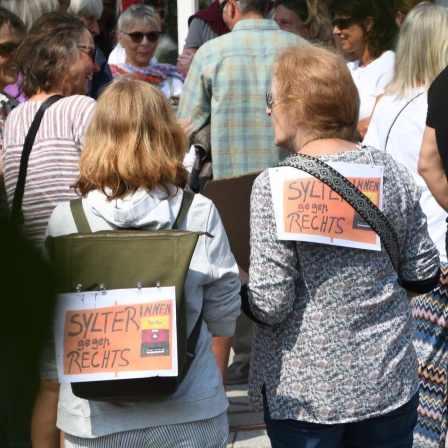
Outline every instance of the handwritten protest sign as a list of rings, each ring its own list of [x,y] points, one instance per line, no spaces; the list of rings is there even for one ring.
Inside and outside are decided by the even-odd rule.
[[[361,249],[380,250],[380,241],[378,236],[351,205],[341,198],[341,196],[324,183],[309,174],[290,167],[271,168],[269,172],[276,220],[278,238],[282,240],[294,240],[336,245]],[[343,163],[331,163],[330,165],[342,174],[357,187],[381,210],[382,206],[383,186],[383,176],[382,167],[366,165]]]
[[[174,287],[161,287],[159,288],[125,289],[100,292],[90,292],[63,294],[58,295],[54,326],[54,331],[59,382],[76,382],[160,376],[174,376],[178,374],[177,359],[176,304]]]

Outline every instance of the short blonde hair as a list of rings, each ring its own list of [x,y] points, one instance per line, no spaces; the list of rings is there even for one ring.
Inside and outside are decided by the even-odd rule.
[[[355,139],[359,110],[359,95],[350,73],[342,57],[331,50],[315,44],[289,48],[281,53],[274,66],[277,98],[287,98],[276,107],[288,107],[292,126],[306,128],[308,132],[317,138],[338,138],[351,141]]]
[[[109,200],[121,199],[143,187],[149,191],[159,186],[166,192],[166,198],[173,196],[177,188],[185,188],[189,174],[183,164],[183,159],[188,147],[188,138],[173,116],[168,101],[159,89],[144,81],[123,77],[111,83],[101,94],[94,111],[92,120],[86,132],[84,147],[79,164],[80,177],[75,186],[77,192],[85,196],[90,191],[98,189],[108,196]]]
[[[414,7],[406,16],[400,29],[396,50],[394,77],[386,87],[386,94],[408,97],[416,86],[422,86],[428,89],[433,80],[448,64],[448,8],[435,5],[429,2],[424,2]]]

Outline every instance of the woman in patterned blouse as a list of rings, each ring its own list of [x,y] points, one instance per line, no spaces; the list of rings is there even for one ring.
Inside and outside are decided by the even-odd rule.
[[[418,396],[417,360],[412,341],[414,333],[409,296],[431,290],[437,282],[439,274],[439,255],[427,232],[426,219],[419,205],[420,193],[410,173],[384,152],[354,143],[358,118],[359,95],[344,61],[330,51],[310,45],[287,50],[277,60],[271,90],[267,95],[267,112],[271,117],[275,132],[275,144],[296,153],[306,154],[327,163],[342,162],[356,173],[373,165],[383,169],[382,210],[396,233],[399,247],[399,267],[396,273],[384,244],[376,250],[354,248],[352,244],[335,245],[332,238],[325,237],[330,219],[325,213],[328,201],[313,210],[310,200],[297,209],[297,221],[305,227],[320,222],[321,242],[281,240],[277,237],[275,200],[283,205],[283,197],[277,198],[271,182],[276,174],[282,183],[291,175],[291,168],[274,168],[261,173],[254,183],[251,200],[251,258],[248,303],[243,306],[256,321],[249,380],[249,394],[254,410],[263,398],[267,430],[273,447],[328,448],[353,447],[388,448],[410,448],[417,414]],[[347,213],[355,225],[354,212],[350,207]]]

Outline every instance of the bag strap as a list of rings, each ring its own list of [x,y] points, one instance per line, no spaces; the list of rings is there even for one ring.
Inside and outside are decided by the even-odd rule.
[[[85,214],[82,203],[82,199],[81,197],[70,201],[70,206],[71,210],[77,229],[78,233],[92,233],[92,231]]]
[[[177,230],[184,220],[186,216],[193,201],[195,194],[191,192],[187,191],[184,190],[181,204],[179,212],[175,221],[172,227],[172,229]]]
[[[78,198],[70,201],[70,206],[71,210],[77,229],[78,233],[92,233],[92,231],[85,214],[82,204],[82,198]],[[179,212],[173,225],[172,229],[177,230],[179,226],[185,218],[193,201],[194,197],[194,193],[184,191],[180,208]]]
[[[24,192],[28,164],[30,153],[44,113],[50,106],[62,98],[62,95],[52,95],[44,101],[37,111],[30,128],[25,139],[20,162],[19,173],[13,200],[11,215],[12,222],[16,225],[21,225],[23,222],[23,218],[21,209]]]
[[[329,165],[322,161],[314,157],[303,154],[298,154],[278,164],[277,166],[289,166],[300,170],[312,175],[327,185],[335,191],[360,214],[371,227],[380,237],[383,242],[390,257],[395,270],[399,275],[399,246],[397,236],[392,226],[386,217],[366,195],[341,174]]]
[[[389,138],[390,133],[396,121],[405,108],[412,102],[421,95],[424,93],[422,92],[421,92],[418,94],[406,103],[403,107],[398,113],[394,119],[388,131],[384,147],[386,152],[387,152],[387,145]]]

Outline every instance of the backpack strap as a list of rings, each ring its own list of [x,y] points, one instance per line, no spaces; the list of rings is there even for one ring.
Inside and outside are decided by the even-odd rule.
[[[91,229],[85,214],[82,204],[82,198],[78,198],[70,201],[70,206],[77,230],[80,233],[92,233]],[[194,197],[194,193],[184,191],[183,194],[181,205],[178,215],[174,223],[172,228],[176,231],[185,218],[193,201]]]
[[[86,217],[82,204],[82,198],[78,198],[70,201],[70,206],[71,210],[77,229],[78,233],[92,233],[91,228]]]
[[[196,347],[199,337],[203,319],[203,311],[202,308],[200,314],[192,331],[187,339],[187,355],[184,367],[182,376],[186,374],[195,356]],[[184,190],[181,204],[179,212],[177,217],[173,225],[172,229],[177,230],[179,226],[184,220],[193,201],[195,194]]]
[[[192,362],[195,357],[195,353],[196,347],[199,337],[203,319],[203,310],[202,308],[200,314],[192,331],[187,339],[187,355],[184,367],[183,372],[187,372]]]
[[[179,212],[177,217],[172,227],[172,229],[177,230],[180,224],[182,224],[182,223],[186,216],[193,201],[194,197],[194,193],[190,192],[184,190],[181,204]]]

